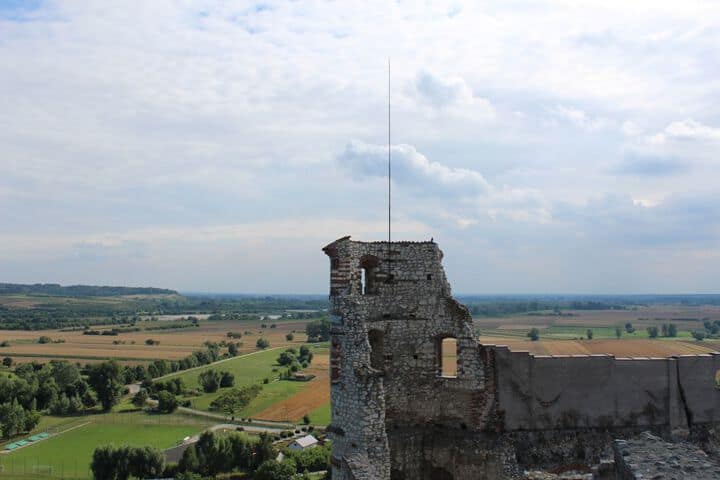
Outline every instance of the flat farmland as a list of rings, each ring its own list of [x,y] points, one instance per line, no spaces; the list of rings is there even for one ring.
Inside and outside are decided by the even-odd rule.
[[[216,321],[201,320],[198,327],[158,330],[146,330],[115,335],[86,335],[81,331],[44,330],[36,331],[0,330],[0,342],[9,341],[9,346],[0,348],[0,356],[46,359],[63,359],[86,362],[99,361],[112,358],[131,363],[145,363],[157,359],[178,360],[202,348],[205,341],[220,342],[227,339],[227,332],[238,332],[243,335],[241,339],[232,340],[241,342],[240,353],[247,353],[257,350],[255,345],[258,338],[263,337],[270,341],[271,347],[292,345],[299,346],[307,339],[304,332],[307,321],[275,321],[276,327],[262,329],[260,321],[232,321],[228,320]],[[56,343],[41,344],[37,342],[40,336],[47,336]],[[159,345],[146,345],[147,338],[159,341]],[[294,341],[288,341],[285,335],[294,332]],[[113,327],[91,327],[97,330],[108,330]],[[162,325],[162,320],[152,324]],[[147,326],[150,322],[143,322],[142,326]]]
[[[315,374],[316,378],[308,382],[276,380],[283,368],[278,366],[275,361],[284,348],[272,348],[217,362],[213,364],[165,376],[161,379],[181,378],[186,388],[199,388],[198,377],[203,371],[210,370],[231,372],[235,377],[235,387],[261,383],[267,378],[270,383],[262,385],[262,391],[248,406],[238,413],[237,417],[273,420],[299,420],[306,413],[329,402],[329,386],[327,374],[329,362],[326,344],[310,344],[314,356],[312,363],[304,372]],[[192,408],[206,411],[210,409],[210,403],[229,388],[221,388],[216,392],[187,397],[190,401]],[[305,407],[305,402],[311,402]]]
[[[578,326],[586,328],[623,326],[627,322],[631,323],[639,330],[643,330],[648,326],[658,325],[662,323],[676,323],[680,329],[687,330],[702,328],[704,319],[711,321],[720,319],[720,306],[689,306],[667,305],[646,306],[635,307],[624,310],[563,310],[562,315],[556,315],[551,312],[546,314],[514,315],[499,317],[475,318],[474,323],[481,331],[490,330],[528,330],[533,327],[541,329],[549,328],[553,326]]]
[[[720,342],[700,342],[676,340],[648,339],[633,339],[567,340],[543,340],[533,341],[514,338],[508,338],[480,336],[479,341],[484,344],[507,345],[514,351],[526,351],[539,355],[571,355],[610,354],[619,357],[667,357],[675,355],[711,353],[720,350]]]
[[[300,421],[306,413],[311,416],[311,421],[321,423],[313,418],[313,413],[326,407],[329,411],[330,396],[329,371],[329,357],[327,349],[316,351],[311,366],[304,372],[315,375],[314,379],[305,383],[294,382],[302,386],[301,390],[286,398],[259,412],[254,414],[254,418],[281,421]],[[315,414],[319,420],[325,419],[324,415]]]

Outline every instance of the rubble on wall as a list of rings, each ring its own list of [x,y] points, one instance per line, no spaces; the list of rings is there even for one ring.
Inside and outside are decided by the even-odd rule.
[[[684,479],[707,480],[720,478],[720,463],[717,459],[709,457],[706,453],[693,444],[683,441],[670,443],[648,432],[645,432],[628,440],[616,440],[613,446],[618,480],[636,480],[655,479],[680,480]]]

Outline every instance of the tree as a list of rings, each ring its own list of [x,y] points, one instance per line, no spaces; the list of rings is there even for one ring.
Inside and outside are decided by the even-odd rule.
[[[42,336],[38,338],[38,343],[43,344],[51,343],[52,341],[52,339],[50,337],[46,336]]]
[[[647,326],[647,331],[649,338],[657,338],[658,336],[658,328],[655,326],[649,326],[648,328]]]
[[[234,375],[231,373],[227,371],[222,371],[221,374],[220,383],[220,387],[223,388],[231,387],[234,385],[235,379]]]
[[[588,341],[593,339],[593,330],[591,329],[587,329],[586,333]]]
[[[527,336],[532,340],[530,341],[535,341],[539,340],[540,336],[540,333],[538,329],[536,328],[532,328],[527,334]]]
[[[331,325],[329,319],[325,318],[317,320],[307,323],[306,330],[309,342],[317,342],[328,341],[330,338],[330,327]]]
[[[219,410],[232,417],[238,412],[244,408],[259,394],[262,389],[261,385],[255,384],[238,388],[234,388],[221,394],[220,396],[211,402],[210,406],[214,409]]]
[[[238,347],[237,343],[233,342],[231,342],[228,346],[228,352],[230,356],[236,356],[238,353]]]
[[[204,391],[204,392],[209,393],[216,392],[220,385],[220,374],[214,370],[206,370],[199,375],[198,380]]]
[[[151,447],[133,447],[123,446],[116,448],[112,446],[100,446],[94,450],[91,465],[91,469],[96,480],[126,480],[131,476],[139,478],[149,478],[162,476],[164,468],[164,455],[158,449]]]
[[[295,462],[292,460],[284,460],[282,463],[273,459],[263,462],[257,469],[253,477],[256,480],[292,480],[297,469]]]
[[[311,420],[308,414],[305,414],[303,417],[303,422],[305,425],[309,425]]]
[[[191,445],[184,451],[182,456],[178,464],[178,470],[185,472],[198,472],[200,468],[199,460],[196,451],[195,447]]]
[[[140,478],[157,478],[161,476],[164,470],[165,458],[163,453],[154,447],[146,446],[138,448],[131,448],[129,452],[129,456],[130,474],[135,477]]]
[[[661,327],[661,335],[664,337],[668,337],[668,325],[666,324],[662,324]]]
[[[700,341],[704,340],[705,336],[706,336],[705,332],[698,330],[692,332],[692,335],[695,340]]]
[[[668,325],[668,336],[671,337],[677,337],[677,327],[676,325],[671,323],[671,324]]]
[[[111,446],[101,446],[94,449],[91,465],[93,476],[96,480],[113,480],[117,477],[116,473],[115,454],[114,448]]]
[[[294,340],[294,336],[293,333],[287,333],[286,336],[286,340],[288,341],[292,341]]]
[[[625,329],[628,334],[630,334],[634,333],[635,330],[632,324],[632,323],[629,322],[625,324]]]
[[[266,339],[261,337],[261,338],[258,339],[256,343],[256,347],[260,349],[265,349],[269,347],[270,346],[270,342]]]
[[[295,356],[289,351],[284,351],[278,356],[277,361],[278,365],[283,366],[287,366],[291,364],[296,361]]]
[[[622,335],[622,330],[618,325],[615,329],[615,332],[616,338],[620,339]]]
[[[10,357],[5,357],[2,362],[5,367],[9,368],[11,367],[13,363],[13,359]]]
[[[121,368],[117,362],[113,361],[98,364],[90,367],[88,382],[95,391],[104,411],[108,411],[118,402],[123,390],[123,386],[120,381]]]
[[[165,413],[171,413],[175,411],[179,405],[178,406],[178,401],[175,395],[167,391],[162,391],[158,393],[158,411]]]

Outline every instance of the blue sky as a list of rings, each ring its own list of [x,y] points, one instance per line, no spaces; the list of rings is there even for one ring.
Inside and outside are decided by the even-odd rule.
[[[40,2],[0,1],[0,281],[149,285],[196,291],[326,293],[329,266],[319,247],[345,234],[368,240],[385,239],[386,60],[392,58],[395,238],[438,240],[455,291],[466,293],[616,293],[717,292],[720,281],[720,59],[720,5],[716,2],[599,1],[507,2],[242,2],[208,1],[97,2],[48,0]]]

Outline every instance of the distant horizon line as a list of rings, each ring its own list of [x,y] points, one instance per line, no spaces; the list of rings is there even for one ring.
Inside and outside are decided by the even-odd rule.
[[[636,297],[668,297],[711,296],[720,296],[720,292],[708,293],[589,293],[584,293],[453,293],[453,296],[460,297],[611,297],[615,296]],[[246,296],[250,297],[265,296],[330,296],[326,293],[305,293],[273,292],[243,292],[201,291],[182,290],[176,289],[179,294],[193,296],[211,295],[220,296],[224,295],[231,296]]]

